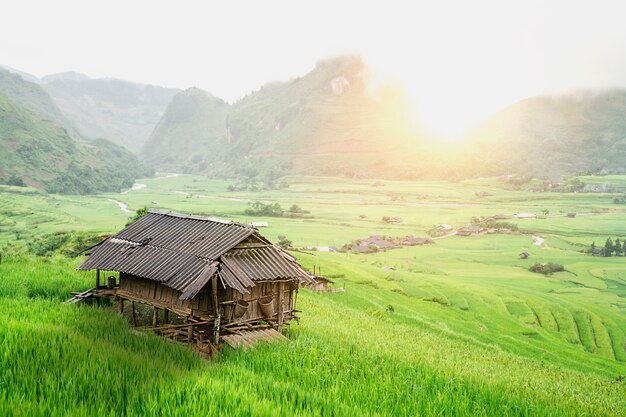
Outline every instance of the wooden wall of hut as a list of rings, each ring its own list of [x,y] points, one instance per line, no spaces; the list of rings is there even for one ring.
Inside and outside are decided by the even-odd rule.
[[[223,322],[248,322],[273,320],[278,321],[278,312],[282,310],[284,321],[289,320],[292,316],[292,311],[294,307],[294,291],[298,289],[298,281],[278,281],[256,282],[255,287],[250,288],[250,293],[244,295],[230,288],[220,292],[219,297],[219,301],[221,305],[220,311]],[[272,309],[274,314],[270,316],[265,315],[262,311],[258,300],[268,297],[272,298]],[[235,314],[236,303],[239,299],[248,302],[248,310],[240,317],[236,317]]]
[[[249,289],[250,293],[244,295],[231,288],[224,289],[220,284],[218,291],[218,302],[220,306],[220,313],[224,324],[234,322],[250,322],[271,320],[277,322],[287,321],[292,318],[294,306],[294,293],[300,285],[296,279],[291,281],[277,281],[257,282],[255,286]],[[212,295],[210,281],[193,299],[184,301],[180,300],[181,292],[177,291],[157,282],[128,274],[122,273],[120,279],[119,296],[154,305],[159,308],[166,308],[179,314],[207,318],[213,317]],[[249,304],[244,314],[238,317],[234,314],[237,300],[244,300]],[[262,311],[259,300],[271,298],[271,308],[272,314],[267,315]],[[278,311],[283,311],[283,319],[279,320]]]
[[[193,299],[184,301],[180,300],[181,292],[154,281],[131,275],[122,273],[120,278],[120,295],[127,293],[156,306],[162,308],[168,308],[174,311],[182,314],[203,317],[207,317],[211,316],[212,308],[211,296],[209,287],[206,287],[197,294]]]

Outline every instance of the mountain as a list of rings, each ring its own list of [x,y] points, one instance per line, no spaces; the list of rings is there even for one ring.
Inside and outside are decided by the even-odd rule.
[[[115,79],[92,79],[82,74],[70,72],[46,76],[42,80],[42,86],[50,95],[57,106],[83,137],[90,139],[105,138],[134,152],[139,151],[150,135],[171,100],[181,90],[134,83]]]
[[[470,143],[474,157],[480,157],[480,173],[484,175],[512,173],[540,176],[557,177],[565,173],[613,171],[624,171],[626,167],[626,90],[615,89],[607,91],[532,97],[514,104],[495,115],[471,133]]]
[[[0,92],[7,96],[12,102],[38,115],[44,119],[49,120],[66,129],[69,134],[74,137],[79,137],[78,133],[71,123],[56,106],[47,92],[37,83],[25,80],[23,75],[13,72],[16,70],[7,70],[0,68]]]
[[[294,173],[321,175],[343,175],[363,177],[406,177],[427,170],[427,156],[419,153],[421,140],[410,127],[410,121],[406,116],[407,101],[397,89],[374,89],[370,87],[368,70],[359,57],[342,57],[319,62],[311,72],[292,81],[271,83],[245,97],[229,108],[208,104],[207,92],[200,101],[202,109],[194,112],[188,108],[194,103],[190,98],[177,100],[169,107],[142,154],[144,159],[155,163],[157,169],[203,172],[221,176],[249,176]],[[182,147],[187,142],[194,143],[179,152],[170,152],[172,143]],[[202,125],[204,130],[199,139],[194,133]],[[225,126],[218,123],[226,110]],[[162,159],[155,159],[153,155],[162,155]],[[193,95],[202,95],[194,90]]]
[[[142,150],[142,156],[145,161],[152,166],[156,166],[162,171],[172,171],[195,172],[206,170],[208,166],[227,144],[227,137],[226,120],[230,106],[225,102],[198,88],[191,88],[176,95],[167,108],[165,113],[155,128]]]
[[[67,131],[51,120],[42,118],[37,114],[16,104],[4,94],[0,93],[0,182],[15,185],[27,184],[50,192],[80,194],[93,193],[103,191],[117,191],[122,188],[131,186],[135,178],[149,174],[138,162],[135,156],[123,148],[105,140],[89,142],[78,141],[70,136]]]
[[[16,69],[8,66],[2,65],[0,65],[0,70],[5,70],[9,72],[20,76],[23,80],[34,83],[39,84],[41,80],[37,77],[33,75]]]

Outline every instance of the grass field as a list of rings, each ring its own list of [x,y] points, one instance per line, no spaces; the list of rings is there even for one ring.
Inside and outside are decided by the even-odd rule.
[[[81,197],[48,195],[24,188],[0,188],[0,246],[48,233],[71,230],[88,230],[106,234],[122,228],[130,214],[121,210],[115,201],[126,203],[132,211],[143,206],[216,216],[246,222],[266,220],[271,226],[260,231],[271,239],[286,235],[296,247],[337,246],[370,234],[423,236],[433,225],[447,223],[457,228],[468,224],[472,216],[549,211],[542,219],[516,220],[520,233],[444,238],[432,245],[403,248],[365,255],[311,251],[293,252],[307,269],[316,266],[347,290],[343,293],[327,294],[300,293],[301,321],[288,329],[291,342],[260,347],[252,351],[228,351],[215,362],[205,362],[186,349],[149,335],[131,333],[125,320],[110,309],[62,305],[70,291],[90,287],[93,276],[73,270],[81,260],[6,254],[0,266],[0,344],[0,415],[217,415],[300,416],[427,415],[623,415],[626,405],[626,257],[593,257],[580,252],[594,240],[600,247],[607,238],[626,238],[626,206],[613,204],[613,194],[568,194],[507,191],[493,178],[461,182],[382,182],[304,177],[288,178],[289,189],[250,192],[226,192],[229,183],[190,175],[140,180],[147,187],[126,193]],[[285,209],[294,203],[311,212],[304,218],[259,218],[242,215],[249,201],[279,202]],[[566,271],[547,276],[527,271],[534,262],[549,262],[564,264]],[[402,224],[392,225],[381,222],[383,216],[402,216]],[[626,177],[610,177],[615,189],[626,186]],[[546,239],[542,246],[533,245],[533,235]],[[523,250],[531,254],[529,260],[517,258]],[[490,192],[492,197],[478,198],[475,192]],[[575,219],[564,216],[576,211]]]

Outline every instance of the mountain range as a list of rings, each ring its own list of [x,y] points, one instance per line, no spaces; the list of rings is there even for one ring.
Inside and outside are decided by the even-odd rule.
[[[151,174],[151,170],[139,162],[136,156],[126,149],[105,139],[87,140],[83,138],[45,90],[39,84],[24,80],[22,76],[0,69],[0,182],[16,185],[27,184],[50,192],[82,194],[106,191],[117,191],[122,188],[131,186],[135,178]]]
[[[146,85],[111,79],[92,79],[82,74],[70,72],[38,78],[16,70],[0,71],[0,93],[13,104],[62,129],[63,134],[82,146],[97,138],[107,139],[130,150],[156,171],[196,173],[222,177],[276,178],[286,174],[326,175],[371,178],[461,178],[480,175],[518,174],[554,177],[577,172],[620,172],[626,168],[626,90],[618,89],[526,98],[504,109],[470,131],[464,142],[441,145],[422,131],[409,110],[410,103],[400,88],[373,84],[369,69],[358,56],[346,56],[321,61],[307,74],[289,81],[269,83],[232,104],[196,87],[185,90]]]

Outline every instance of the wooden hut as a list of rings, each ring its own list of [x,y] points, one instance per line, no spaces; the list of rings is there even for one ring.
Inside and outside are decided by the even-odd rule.
[[[281,338],[283,326],[296,317],[296,298],[300,282],[314,283],[314,278],[300,267],[294,257],[259,234],[255,228],[234,222],[205,217],[158,211],[151,211],[118,233],[93,248],[89,257],[77,268],[81,270],[96,270],[96,284],[92,295],[113,297],[118,301],[119,309],[123,313],[125,301],[131,301],[134,315],[136,301],[153,307],[152,329],[175,338],[196,344],[202,349],[212,350],[222,342],[235,346],[244,346],[261,339]],[[119,283],[108,281],[108,287],[100,285],[100,271],[119,271]],[[171,324],[168,317],[172,312],[179,323]]]

